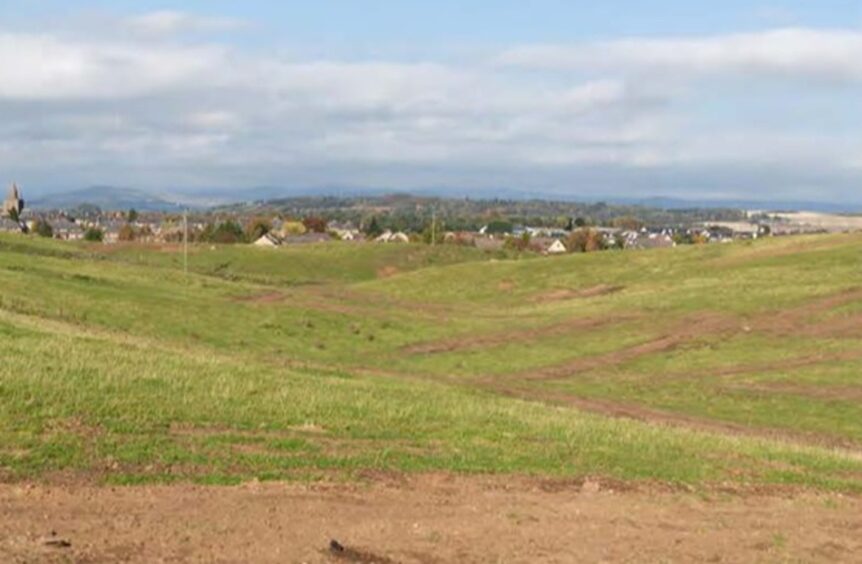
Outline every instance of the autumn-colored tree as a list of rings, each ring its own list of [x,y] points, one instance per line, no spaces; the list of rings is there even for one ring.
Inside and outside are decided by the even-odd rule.
[[[118,240],[128,242],[136,240],[136,233],[134,228],[129,224],[124,224],[120,229],[118,235]]]
[[[293,235],[301,235],[307,232],[305,225],[299,221],[285,221],[282,228],[282,235],[286,237]]]
[[[246,229],[247,239],[252,242],[257,240],[268,233],[272,230],[272,223],[266,218],[259,217],[253,219],[247,224]]]
[[[302,222],[308,232],[321,233],[326,232],[327,226],[327,222],[324,218],[317,216],[309,216],[304,218]]]
[[[606,248],[604,237],[599,231],[587,228],[581,228],[572,232],[567,241],[566,246],[570,252],[591,252],[603,250]]]

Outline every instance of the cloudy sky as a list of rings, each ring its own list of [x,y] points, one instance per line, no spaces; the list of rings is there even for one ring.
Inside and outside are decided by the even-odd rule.
[[[471,0],[189,1],[184,2],[40,0],[0,0],[0,181],[16,180],[34,193],[108,184],[165,191],[276,186],[332,192],[334,187],[410,189],[445,188],[462,195],[504,189],[574,197],[651,196],[862,201],[862,4],[859,0],[694,2],[688,1]]]

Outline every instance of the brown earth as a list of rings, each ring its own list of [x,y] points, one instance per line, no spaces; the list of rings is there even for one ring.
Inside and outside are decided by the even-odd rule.
[[[787,335],[813,337],[853,337],[862,332],[862,316],[851,315],[812,321],[813,317],[823,314],[842,306],[862,300],[862,289],[854,288],[811,300],[798,306],[775,313],[763,314],[751,319],[745,320],[717,313],[703,313],[687,317],[658,337],[643,343],[596,356],[578,358],[548,367],[511,375],[518,378],[543,380],[566,378],[583,371],[617,366],[644,356],[669,351],[710,338],[732,336],[737,334],[755,332],[778,336]],[[790,367],[817,364],[816,357],[790,361]],[[758,367],[764,370],[778,369],[789,367],[778,361],[774,366],[767,364]],[[853,359],[857,357],[851,353],[847,355],[833,355],[838,359]],[[729,367],[726,372],[733,373],[737,368]]]
[[[491,333],[482,333],[438,340],[417,343],[406,346],[402,350],[409,354],[429,354],[479,349],[503,345],[511,343],[520,343],[531,342],[541,338],[565,336],[570,333],[595,329],[609,326],[636,319],[639,316],[633,315],[608,315],[600,318],[594,317],[587,317],[570,319],[562,322],[528,329],[522,328],[516,330]]]
[[[856,562],[862,550],[862,498],[802,493],[716,493],[696,494],[657,488],[622,491],[598,480],[549,482],[530,478],[457,477],[437,474],[348,485],[249,484],[236,487],[173,486],[112,488],[106,487],[31,485],[0,485],[0,562],[421,562],[767,562],[771,561]]]

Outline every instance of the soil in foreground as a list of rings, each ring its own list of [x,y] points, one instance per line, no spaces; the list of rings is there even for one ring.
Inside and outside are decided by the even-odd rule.
[[[472,562],[774,562],[858,562],[862,555],[862,498],[800,493],[698,494],[655,490],[623,491],[595,482],[554,483],[522,478],[453,477],[445,474],[410,477],[380,477],[364,484],[251,484],[235,487],[174,486],[100,487],[77,485],[0,485],[0,562]]]

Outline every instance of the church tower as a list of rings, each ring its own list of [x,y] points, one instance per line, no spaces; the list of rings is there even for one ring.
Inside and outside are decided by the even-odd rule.
[[[21,196],[21,192],[16,183],[13,182],[10,186],[7,198],[6,199],[3,204],[3,213],[13,219],[18,220],[19,217],[24,208],[24,201]]]

